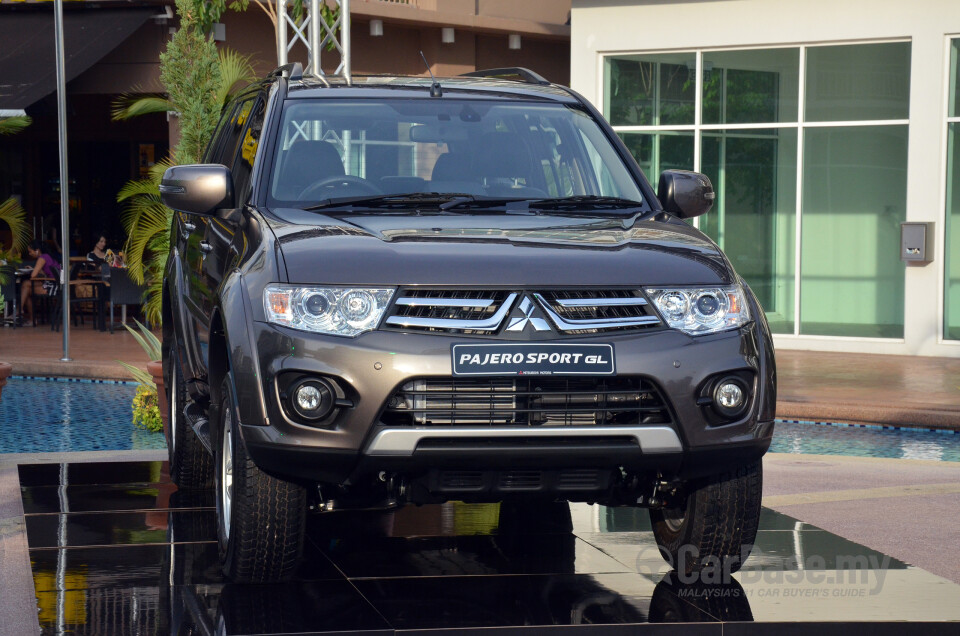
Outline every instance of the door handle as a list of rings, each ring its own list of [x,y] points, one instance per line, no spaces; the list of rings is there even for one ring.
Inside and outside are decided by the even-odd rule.
[[[199,246],[202,252],[206,254],[211,252],[213,250],[213,246],[209,242],[205,241],[200,241]]]

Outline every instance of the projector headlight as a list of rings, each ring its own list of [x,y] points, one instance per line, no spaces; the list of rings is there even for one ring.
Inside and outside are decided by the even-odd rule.
[[[263,299],[265,311],[268,322],[310,332],[352,337],[377,327],[395,290],[387,288],[357,288],[277,285],[268,285],[264,291]]]
[[[737,285],[724,287],[650,289],[645,290],[669,326],[691,335],[704,335],[740,327],[750,320],[749,311],[742,288]]]

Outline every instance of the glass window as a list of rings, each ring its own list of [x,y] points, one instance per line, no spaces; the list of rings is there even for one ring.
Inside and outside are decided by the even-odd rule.
[[[960,257],[953,253],[953,246],[960,246],[960,138],[960,123],[949,123],[948,128],[947,198],[945,238],[946,242],[945,257],[945,294],[944,337],[953,340],[960,340]]]
[[[694,132],[665,131],[656,133],[618,133],[649,181],[655,188],[661,173],[668,169],[675,169],[694,170]]]
[[[286,106],[271,180],[270,201],[312,202],[331,198],[433,192],[523,199],[605,194],[643,202],[639,187],[607,137],[588,112],[563,105],[511,101],[445,100],[298,100]]]
[[[907,125],[815,128],[805,130],[803,175],[800,329],[801,334],[897,338],[903,337],[904,311],[904,267],[899,258],[900,224],[905,219],[907,168]]]
[[[796,122],[799,63],[799,48],[709,52],[703,53],[703,66],[704,72],[702,114],[704,124],[720,124]]]
[[[694,52],[685,53],[607,57],[605,61],[605,118],[614,125],[691,125],[695,123],[696,60]]]
[[[905,119],[909,117],[910,72],[911,47],[910,42],[811,47],[806,50],[805,120],[810,121],[839,121]]]
[[[951,41],[950,58],[951,69],[950,82],[949,99],[950,101],[948,111],[950,117],[960,117],[960,64],[958,64],[958,58],[960,58],[960,39],[955,39]]]
[[[765,311],[772,330],[776,333],[794,333],[797,129],[780,129],[711,131],[702,135],[701,171],[710,177],[717,195],[715,207],[700,219],[700,229],[713,238],[725,252],[737,271],[750,285]]]

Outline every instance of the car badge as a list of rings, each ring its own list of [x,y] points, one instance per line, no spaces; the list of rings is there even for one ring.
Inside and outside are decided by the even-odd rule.
[[[512,332],[523,332],[529,324],[536,331],[552,331],[549,323],[543,318],[539,316],[534,316],[534,312],[539,313],[538,308],[529,297],[524,297],[518,308],[520,315],[514,315],[510,317],[510,321],[506,330]]]

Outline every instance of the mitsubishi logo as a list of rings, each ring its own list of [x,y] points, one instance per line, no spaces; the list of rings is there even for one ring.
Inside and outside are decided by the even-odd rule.
[[[522,332],[526,329],[527,325],[531,325],[535,331],[550,331],[551,328],[545,319],[541,317],[534,317],[533,315],[537,308],[533,301],[528,297],[524,297],[518,308],[521,315],[516,315],[516,310],[511,317],[506,331],[515,332]]]

